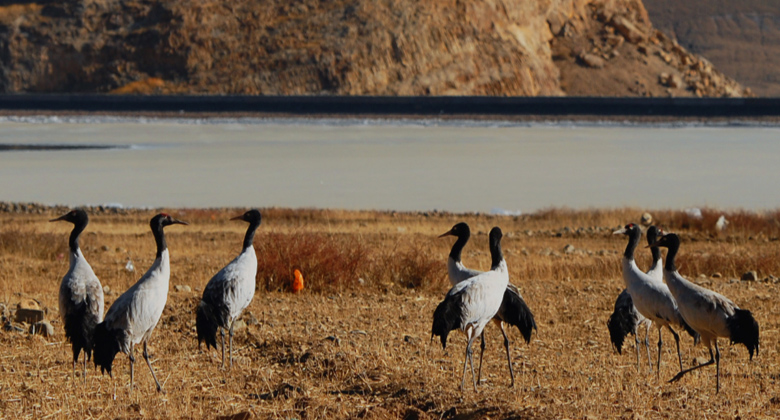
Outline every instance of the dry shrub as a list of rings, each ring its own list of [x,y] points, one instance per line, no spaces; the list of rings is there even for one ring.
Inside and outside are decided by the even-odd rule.
[[[354,235],[315,233],[269,233],[260,235],[261,239],[257,240],[257,252],[259,256],[257,279],[258,286],[268,291],[289,290],[293,277],[294,268],[299,268],[304,276],[306,289],[317,292],[328,290],[346,288],[357,284],[360,272],[368,265],[368,250]]]
[[[376,279],[382,279],[407,288],[431,290],[441,290],[442,285],[446,283],[446,265],[440,254],[420,246],[416,246],[405,251],[399,251],[386,255],[381,258],[382,263],[375,267],[376,271],[372,277]]]

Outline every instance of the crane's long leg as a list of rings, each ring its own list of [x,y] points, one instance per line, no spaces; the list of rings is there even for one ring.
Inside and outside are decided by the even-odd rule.
[[[472,346],[473,342],[476,337],[473,335],[474,331],[473,326],[468,326],[466,332],[468,340],[464,362],[462,380],[461,388],[461,392],[464,392],[465,384],[465,380],[467,364],[471,366],[472,377],[474,385],[474,389],[476,392],[476,377],[474,373],[472,355]]]
[[[679,366],[680,364],[680,370],[683,370],[683,366],[682,361],[680,349],[680,339],[678,334],[669,326],[667,326],[674,338],[676,343],[678,356]]]
[[[648,360],[648,364],[650,372],[652,372],[652,360],[649,347],[649,339],[650,327],[653,323],[648,323],[648,325],[645,338],[645,344],[647,352]]]
[[[148,356],[147,343],[148,342],[144,341],[143,351],[143,355],[146,362],[148,366],[156,384],[157,390],[158,392],[162,392],[162,388],[155,374]]]
[[[224,369],[225,367],[225,333],[223,328],[219,326],[221,336],[222,350],[222,364],[221,368]]]
[[[709,351],[711,357],[709,361],[700,365],[687,369],[681,371],[674,377],[667,382],[674,382],[680,379],[681,377],[690,372],[710,365],[716,362],[711,347],[709,347]],[[718,356],[719,359],[719,353]],[[717,342],[716,345],[717,347]]]
[[[511,358],[510,351],[510,344],[507,333],[505,332],[504,323],[499,321],[499,325],[504,338],[504,344],[506,352],[509,371],[511,379],[510,387],[514,387],[514,375]]]
[[[719,363],[720,357],[719,348],[717,342],[717,338],[715,341],[715,351],[716,373],[716,394],[719,393]]]
[[[484,329],[483,332],[481,336],[480,337],[481,342],[480,347],[481,349],[480,358],[478,371],[477,382],[481,382],[481,374],[482,366],[484,351],[486,346],[484,334]]]
[[[232,347],[234,332],[234,328],[233,326],[234,322],[231,322],[231,324],[229,332],[229,360],[230,364],[228,370],[232,370],[233,358],[233,345]]]
[[[658,330],[659,339],[658,342],[658,350],[657,371],[657,375],[660,376],[660,367],[662,351],[662,343],[663,345],[662,336],[662,327],[659,327]]]
[[[130,395],[132,395],[134,383],[134,365],[135,359],[133,355],[134,348],[131,344],[129,357],[130,365],[130,372],[131,376],[130,389]]]

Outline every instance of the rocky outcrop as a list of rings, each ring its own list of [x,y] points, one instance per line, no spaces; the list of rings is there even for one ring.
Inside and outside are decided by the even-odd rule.
[[[0,92],[79,92],[295,95],[586,95],[676,95],[737,96],[747,94],[737,83],[723,77],[701,58],[692,55],[653,29],[640,0],[497,0],[478,2],[455,0],[334,0],[325,2],[312,0],[247,2],[235,0],[212,2],[201,0],[92,0],[39,2],[0,0]],[[676,88],[660,80],[661,73],[674,74],[682,82]]]
[[[654,24],[671,38],[691,51],[704,56],[717,68],[744,85],[749,87],[759,96],[780,96],[780,40],[780,3],[761,0],[718,1],[714,0],[645,0],[645,5]]]

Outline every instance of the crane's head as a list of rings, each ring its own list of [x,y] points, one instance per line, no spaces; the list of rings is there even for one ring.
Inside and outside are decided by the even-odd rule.
[[[440,237],[451,236],[455,236],[459,238],[464,237],[468,237],[470,234],[470,229],[468,225],[464,222],[460,222],[453,226],[450,230],[439,236]]]
[[[640,230],[639,226],[633,223],[629,223],[624,227],[613,232],[613,234],[617,235],[620,234],[627,235],[631,235],[634,231],[638,231]]]
[[[673,233],[663,234],[657,241],[647,246],[650,247],[657,247],[674,248],[679,247],[680,241],[679,236]]]
[[[175,219],[169,215],[165,213],[161,213],[151,218],[150,225],[154,231],[157,228],[162,228],[170,225],[177,224],[188,225],[189,223]]]
[[[654,225],[650,225],[652,226],[649,226],[646,232],[647,241],[649,245],[653,244],[657,239],[663,235],[663,231],[659,228]]]
[[[256,209],[252,209],[239,216],[234,217],[229,220],[242,220],[251,223],[255,223],[259,225],[261,222],[261,216],[260,212]]]
[[[75,209],[55,219],[51,219],[50,222],[61,221],[65,221],[73,223],[75,225],[81,224],[86,225],[88,222],[88,216],[86,212],[82,209]]]

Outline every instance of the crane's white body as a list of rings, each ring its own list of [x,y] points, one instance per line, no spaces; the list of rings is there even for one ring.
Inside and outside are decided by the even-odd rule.
[[[96,317],[98,323],[103,320],[104,306],[104,301],[103,290],[100,282],[79,248],[74,252],[69,252],[69,270],[62,279],[59,292],[59,306],[60,316],[65,324],[67,317],[72,315],[80,305],[86,305],[86,314]]]
[[[634,305],[642,316],[648,319],[659,328],[672,324],[676,324],[679,317],[679,311],[675,300],[666,284],[658,281],[638,268],[633,258],[622,257],[622,268],[623,278],[627,289],[632,298]]]
[[[680,313],[684,319],[693,329],[699,333],[705,345],[709,346],[719,337],[730,337],[730,331],[727,325],[727,319],[735,314],[735,310],[739,308],[731,300],[720,294],[697,285],[687,280],[676,271],[664,270],[664,277],[672,294],[677,301]]]
[[[142,277],[113,303],[105,317],[105,323],[110,330],[121,330],[125,332],[125,339],[120,345],[120,351],[127,354],[131,354],[133,346],[149,339],[161,316],[166,304],[169,287],[170,267],[169,252],[166,248]]]
[[[210,279],[204,291],[204,297],[208,297],[210,301],[220,301],[227,307],[229,318],[227,328],[234,322],[249,305],[253,299],[256,287],[256,279],[258,262],[254,247],[250,246],[243,249],[241,253]]]
[[[462,292],[461,299],[461,331],[466,332],[471,328],[471,336],[476,337],[480,336],[485,326],[497,313],[503,300],[504,293],[508,284],[508,268],[506,262],[502,259],[498,266],[491,270],[462,281],[455,285],[447,294],[451,296]]]

